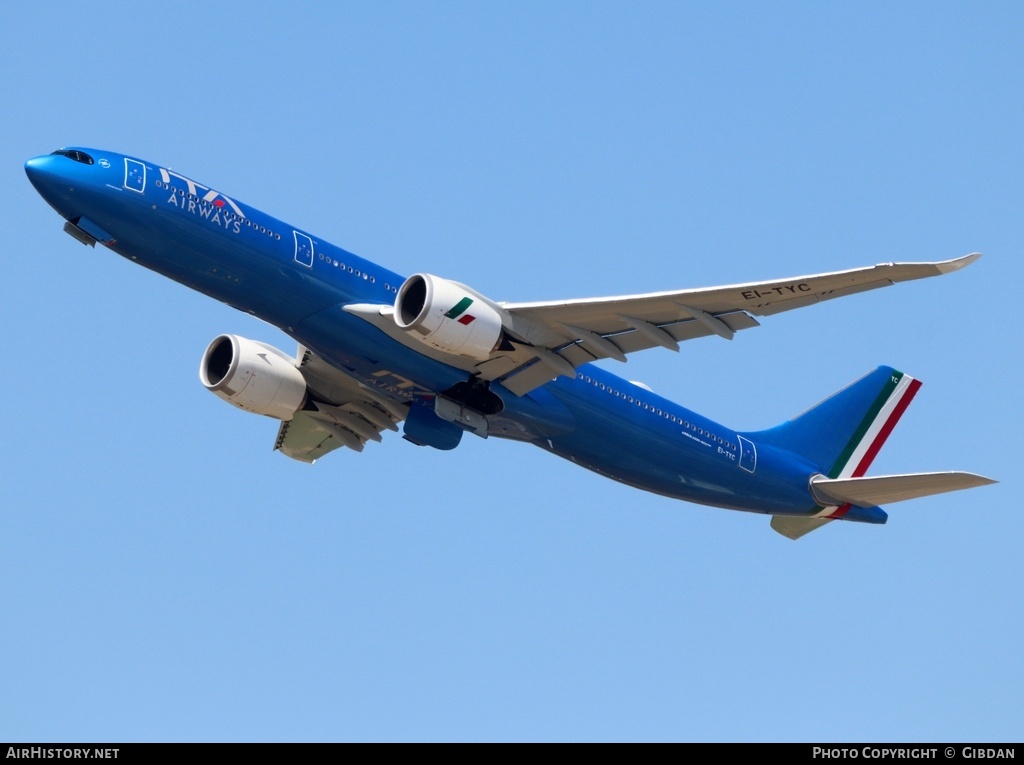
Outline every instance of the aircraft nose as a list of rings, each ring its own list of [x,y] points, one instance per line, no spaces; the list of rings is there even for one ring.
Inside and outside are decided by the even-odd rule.
[[[31,183],[41,192],[44,187],[52,185],[58,179],[58,174],[54,168],[54,155],[41,155],[27,160],[25,164],[25,171]]]

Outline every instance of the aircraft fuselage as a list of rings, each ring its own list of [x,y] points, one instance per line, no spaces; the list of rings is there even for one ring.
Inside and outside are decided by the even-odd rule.
[[[30,159],[25,168],[37,190],[73,227],[77,239],[94,239],[125,258],[274,325],[330,363],[395,402],[408,403],[417,397],[429,397],[467,379],[465,371],[399,342],[343,308],[350,304],[393,304],[404,277],[175,172],[132,157],[88,148]],[[560,377],[521,397],[496,384],[490,387],[505,404],[502,412],[488,415],[489,435],[526,441],[605,476],[648,491],[693,502],[761,513],[804,515],[821,509],[807,486],[811,476],[828,468],[757,438],[757,434],[735,432],[592,364],[583,364],[573,378]],[[93,160],[91,165],[71,155],[74,151]]]

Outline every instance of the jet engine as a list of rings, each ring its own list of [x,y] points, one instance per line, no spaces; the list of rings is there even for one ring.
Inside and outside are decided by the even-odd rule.
[[[307,386],[304,378],[291,357],[272,346],[235,335],[223,334],[214,339],[204,353],[199,372],[201,381],[206,388],[229,403],[243,410],[287,421],[303,406],[307,393]]]
[[[500,306],[464,285],[428,274],[415,274],[407,279],[399,290],[395,304],[394,318],[398,327],[408,332],[419,341],[440,350],[480,361],[488,359],[491,353],[501,342],[503,326],[510,318]]]

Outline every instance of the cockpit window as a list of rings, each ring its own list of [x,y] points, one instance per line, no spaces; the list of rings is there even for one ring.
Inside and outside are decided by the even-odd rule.
[[[64,149],[60,149],[53,152],[51,154],[65,156],[75,161],[90,165],[94,164],[93,158],[89,155],[81,151]]]

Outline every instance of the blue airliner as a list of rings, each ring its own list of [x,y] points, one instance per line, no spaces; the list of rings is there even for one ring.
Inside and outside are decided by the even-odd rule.
[[[881,524],[888,519],[880,504],[992,483],[991,479],[962,471],[865,477],[866,470],[920,386],[917,379],[882,366],[792,420],[768,430],[738,433],[592,364],[656,346],[677,351],[681,341],[712,334],[731,339],[736,331],[758,326],[756,318],[871,289],[959,270],[981,257],[976,253],[944,262],[883,264],[851,270],[712,288],[553,302],[511,303],[494,301],[465,285],[427,273],[403,277],[169,169],[133,157],[89,148],[67,148],[26,161],[26,174],[39,193],[65,220],[64,230],[85,245],[101,244],[122,256],[280,328],[299,343],[295,357],[264,343],[229,334],[216,336],[201,359],[200,380],[210,391],[237,407],[281,421],[274,447],[293,459],[311,463],[340,446],[361,452],[368,441],[381,441],[383,431],[402,429],[406,441],[445,450],[456,448],[465,433],[525,441],[600,474],[641,489],[697,503],[770,515],[773,529],[793,540],[835,519]]]

